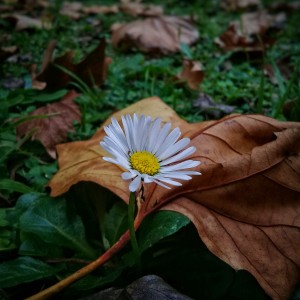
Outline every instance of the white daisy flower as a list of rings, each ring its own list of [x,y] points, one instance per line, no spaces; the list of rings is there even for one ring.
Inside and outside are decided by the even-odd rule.
[[[192,175],[202,175],[198,172],[185,170],[198,166],[201,161],[184,160],[197,150],[194,146],[186,148],[190,141],[189,137],[178,140],[181,134],[181,130],[177,127],[170,132],[172,123],[168,123],[161,127],[162,120],[159,118],[152,120],[151,117],[142,115],[138,117],[135,113],[132,118],[130,115],[122,116],[123,130],[115,118],[112,118],[112,123],[104,128],[107,135],[99,144],[114,157],[103,157],[104,160],[120,166],[122,169],[127,170],[121,175],[124,180],[132,180],[128,188],[132,192],[138,191],[142,181],[148,183],[154,182],[166,188],[171,189],[166,184],[170,185],[181,186],[181,183],[172,179],[183,180],[190,180]]]

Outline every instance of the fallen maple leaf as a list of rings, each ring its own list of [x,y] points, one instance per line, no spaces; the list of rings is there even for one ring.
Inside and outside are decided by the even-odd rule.
[[[193,44],[197,40],[199,36],[198,32],[191,22],[183,17],[171,16],[164,16],[162,17],[153,17],[142,20],[138,20],[125,24],[112,27],[112,43],[115,47],[119,47],[125,50],[135,47],[144,52],[156,54],[168,54],[176,52],[180,50],[181,43],[189,45]]]
[[[177,75],[177,79],[181,80],[182,81],[186,81],[188,85],[191,89],[198,90],[199,90],[199,84],[203,81],[204,75],[204,73],[202,65],[200,62],[185,59],[183,62],[183,70]]]
[[[86,58],[77,64],[73,64],[73,52],[68,52],[62,56],[51,61],[56,42],[54,41],[50,42],[43,59],[41,72],[37,75],[33,72],[32,77],[32,84],[33,88],[42,89],[46,87],[49,89],[56,90],[67,86],[71,81],[76,81],[73,77],[63,70],[60,69],[56,66],[60,66],[67,70],[79,78],[91,87],[95,85],[100,86],[104,81],[107,74],[108,66],[111,62],[111,58],[105,56],[105,40],[103,39],[98,47],[88,54]]]
[[[188,216],[197,228],[201,237],[208,248],[216,255],[236,269],[246,269],[254,276],[267,293],[274,299],[288,299],[300,278],[300,255],[299,251],[300,239],[300,123],[282,122],[260,115],[232,115],[217,121],[189,124],[177,116],[175,112],[156,97],[143,100],[113,115],[118,121],[122,115],[135,113],[149,115],[153,117],[161,117],[164,122],[172,122],[174,127],[179,126],[184,136],[191,137],[191,144],[197,148],[191,159],[203,162],[196,170],[202,172],[202,176],[195,176],[192,180],[183,182],[183,186],[169,190],[156,185],[145,185],[145,211],[149,213],[159,208],[174,210]],[[57,146],[60,170],[51,180],[49,184],[52,190],[52,196],[57,196],[65,192],[74,184],[80,181],[93,181],[110,190],[127,202],[129,197],[128,183],[121,178],[122,170],[116,166],[103,160],[106,153],[99,145],[105,134],[103,126],[110,124],[108,119],[91,139],[87,141],[69,143]]]
[[[17,126],[17,135],[19,138],[32,131],[33,131],[31,139],[40,141],[46,149],[48,153],[52,158],[56,158],[56,153],[55,146],[67,140],[67,133],[73,131],[73,124],[75,121],[80,122],[81,114],[78,107],[73,100],[80,95],[74,91],[70,91],[65,95],[61,101],[41,107],[32,112],[29,116],[43,116],[46,118],[38,118],[26,121]]]

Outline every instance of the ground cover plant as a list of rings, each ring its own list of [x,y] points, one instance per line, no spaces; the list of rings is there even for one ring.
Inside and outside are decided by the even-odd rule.
[[[78,299],[100,293],[99,297],[125,298],[150,297],[176,299],[299,299],[299,267],[300,129],[299,34],[300,6],[298,1],[275,2],[271,1],[163,1],[83,1],[79,2],[6,0],[0,6],[0,99],[1,103],[0,118],[0,290],[2,299],[22,299],[37,294],[31,299],[46,299],[47,288],[53,287],[79,270],[87,270],[84,276],[63,285],[51,294],[56,299]],[[169,190],[154,184],[145,184],[142,199],[140,190],[136,193],[139,212],[135,224],[138,252],[131,246],[128,219],[129,182],[122,179],[120,168],[101,159],[108,155],[99,144],[105,136],[104,126],[110,125],[112,114],[120,123],[122,115],[135,113],[161,118],[163,123],[172,122],[172,128],[179,127],[183,137],[189,137],[195,150],[190,159],[202,161],[196,168],[202,175],[193,177],[182,185]],[[108,261],[99,262],[101,255]]]

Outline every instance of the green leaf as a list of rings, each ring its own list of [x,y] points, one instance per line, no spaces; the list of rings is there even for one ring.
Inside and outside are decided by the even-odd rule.
[[[33,207],[25,212],[20,219],[20,227],[22,231],[35,234],[43,240],[53,244],[65,247],[72,250],[85,257],[92,259],[96,257],[95,252],[87,242],[85,236],[85,229],[79,216],[68,206],[66,201],[62,199],[54,199],[46,196],[42,196],[35,202]]]
[[[36,102],[47,102],[47,103],[55,101],[60,99],[64,96],[65,96],[68,91],[69,90],[63,89],[61,90],[59,90],[52,93],[40,93],[37,95],[30,97],[29,97],[24,101],[22,102],[25,104]]]
[[[107,206],[111,204],[116,200],[117,196],[111,192],[95,183],[91,182],[80,182],[72,187],[66,194],[67,201],[70,201],[80,216],[86,229],[87,237],[88,241],[95,245],[102,245],[107,250],[110,246],[105,238],[104,229],[104,217],[107,211]]]
[[[15,241],[16,243],[16,234],[17,228],[13,225],[15,225],[15,219],[11,220],[14,222],[9,222],[11,221],[10,217],[11,213],[15,211],[15,209],[13,208],[3,208],[1,209],[0,210],[0,252],[2,251],[6,251],[14,249],[17,247]]]
[[[141,252],[152,246],[160,240],[175,233],[183,227],[190,223],[189,219],[183,215],[179,213],[171,211],[160,211],[155,213],[148,216],[143,222],[138,232],[139,240],[139,247]]]
[[[17,173],[29,182],[32,187],[39,191],[43,191],[49,180],[57,170],[57,163],[55,162],[41,165],[38,158],[33,156],[27,159],[24,163],[24,165]]]
[[[17,149],[17,143],[15,134],[13,132],[6,131],[2,132],[0,132],[0,152],[1,154],[0,159],[0,163],[6,160],[10,153]],[[0,126],[0,131],[1,131],[1,127]]]
[[[10,107],[14,106],[20,103],[24,100],[24,96],[20,94],[21,95],[18,95],[12,98],[7,101],[7,106]]]
[[[16,238],[16,231],[11,228],[0,228],[0,252],[2,251],[6,251],[14,249],[17,247],[15,242]]]
[[[0,208],[0,227],[4,227],[9,225],[9,223],[6,218],[6,209],[2,208],[1,210]]]
[[[163,239],[175,233],[183,227],[190,223],[189,219],[183,215],[179,213],[171,211],[159,211],[149,215],[142,223],[138,231],[138,245],[140,253],[141,253],[150,248],[158,242]],[[129,252],[123,256],[123,259],[128,266],[133,266],[136,260],[133,252]]]
[[[28,193],[33,192],[33,189],[22,183],[9,179],[1,179],[0,182],[0,190],[7,190],[11,192],[13,192]]]
[[[39,193],[28,193],[19,197],[15,207],[19,212],[19,213],[24,212],[29,209],[35,206],[35,205],[43,195]]]
[[[42,257],[53,258],[59,258],[63,257],[63,252],[62,248],[57,246],[58,245],[51,244],[46,242],[40,238],[38,236],[31,233],[24,233],[23,231],[22,236],[22,242],[20,246],[18,251],[19,255],[28,256]]]
[[[19,257],[19,258],[12,260],[4,262],[0,265],[0,288],[12,287],[22,283],[33,281],[39,279],[48,277],[54,275],[58,270],[58,268],[54,268],[43,262],[39,260],[29,257]]]
[[[110,246],[111,246],[117,242],[120,237],[128,228],[127,209],[127,205],[123,202],[121,201],[117,201],[106,215],[104,224],[105,228],[105,237],[108,241]]]

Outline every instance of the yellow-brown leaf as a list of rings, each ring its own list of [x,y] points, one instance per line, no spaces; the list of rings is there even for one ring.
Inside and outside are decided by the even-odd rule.
[[[300,251],[300,123],[280,122],[268,117],[257,115],[231,115],[220,120],[195,124],[188,124],[158,98],[150,98],[141,101],[113,115],[119,120],[121,115],[134,113],[145,114],[155,117],[161,117],[164,122],[171,121],[175,127],[179,126],[183,135],[191,138],[191,143],[198,150],[190,157],[203,163],[195,169],[202,172],[203,176],[194,176],[192,180],[183,182],[183,186],[168,190],[156,185],[146,185],[145,194],[147,206],[145,210],[150,212],[159,208],[174,210],[187,215],[197,228],[203,241],[212,252],[236,269],[245,269],[252,273],[267,293],[274,299],[288,299],[295,286],[299,281]],[[89,141],[71,143],[58,146],[60,171],[50,181],[53,197],[64,193],[74,184],[80,181],[93,181],[112,191],[126,201],[129,195],[128,182],[123,181],[120,176],[122,172],[118,167],[103,160],[104,151],[99,145],[105,134],[102,126]]]

